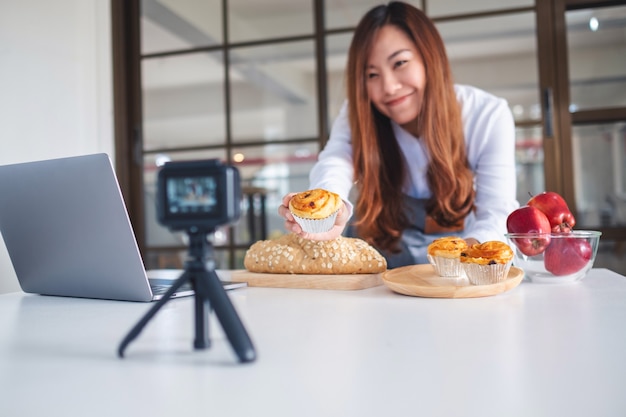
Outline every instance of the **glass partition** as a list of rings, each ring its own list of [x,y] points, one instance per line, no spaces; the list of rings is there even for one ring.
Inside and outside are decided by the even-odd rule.
[[[347,54],[353,35],[352,31],[349,33],[345,33],[327,36],[326,41],[326,60],[328,99],[328,119],[332,127],[332,122],[338,114],[340,109],[346,98],[345,70],[347,63]]]
[[[221,0],[186,1],[174,0],[141,0],[141,54],[148,54],[216,45],[222,43],[222,23]]]
[[[528,127],[516,127],[516,144],[515,148],[516,158],[517,190],[517,199],[522,206],[528,201],[531,195],[535,195],[545,191],[544,159],[543,144],[543,132],[541,126],[532,126]]]
[[[574,162],[574,177],[577,213],[577,225],[594,228],[612,226],[626,226],[626,122],[607,124],[592,124],[573,127],[572,135]]]
[[[314,44],[311,40],[302,42],[290,42],[259,46],[232,49],[230,59],[232,139],[234,143],[252,141],[276,141],[297,138],[309,138],[317,136],[317,113],[316,74]]]
[[[144,150],[149,151],[159,149],[225,144],[224,76],[223,52],[207,52],[145,59],[142,61],[143,103],[143,142]]]
[[[443,38],[456,82],[476,86],[507,100],[516,120],[541,120],[535,26],[535,13],[520,13],[506,15],[436,23]]]
[[[535,4],[535,0],[477,0],[469,1],[447,0],[425,0],[425,9],[430,17],[435,17],[464,14],[487,12],[498,10],[523,7],[533,7]]]
[[[566,13],[570,86],[570,111],[574,112],[588,109],[626,106],[626,6],[595,9],[574,10]]]
[[[309,35],[313,33],[313,0],[265,1],[235,0],[229,0],[228,5],[229,31],[229,39],[230,43],[303,35]]]
[[[374,7],[386,3],[379,0],[353,0],[349,1],[339,0],[325,0],[325,29],[333,29],[351,27],[356,26],[365,13]],[[404,0],[409,3],[421,9],[421,1],[411,0]]]

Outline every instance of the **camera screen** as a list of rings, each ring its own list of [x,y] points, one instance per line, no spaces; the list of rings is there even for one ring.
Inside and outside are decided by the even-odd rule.
[[[173,216],[178,216],[212,214],[218,211],[217,202],[217,186],[216,179],[212,176],[196,177],[169,177],[166,182],[167,204],[169,214]]]

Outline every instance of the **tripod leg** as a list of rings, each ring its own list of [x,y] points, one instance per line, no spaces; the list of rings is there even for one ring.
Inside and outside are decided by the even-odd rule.
[[[250,362],[256,360],[256,352],[251,340],[230,299],[223,287],[215,270],[205,270],[202,273],[201,279],[197,280],[196,284],[198,288],[202,287],[200,293],[207,296],[215,313],[240,362]]]
[[[131,330],[122,341],[118,349],[118,357],[123,358],[125,349],[131,341],[135,339],[141,332],[147,323],[170,298],[189,278],[188,273],[184,272],[173,284],[164,295],[161,299],[156,302],[152,307]]]
[[[208,315],[210,312],[210,304],[208,299],[200,296],[195,296],[195,330],[194,349],[204,349],[210,347],[210,342],[208,334],[209,330],[208,325],[209,327]],[[197,284],[196,286],[196,294],[198,294]]]

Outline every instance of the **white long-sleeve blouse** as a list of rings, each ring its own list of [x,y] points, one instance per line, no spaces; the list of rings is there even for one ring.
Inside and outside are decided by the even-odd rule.
[[[465,85],[455,85],[456,96],[462,108],[462,120],[468,160],[474,175],[474,185],[476,190],[475,211],[466,218],[464,231],[461,237],[473,237],[480,241],[495,240],[503,240],[506,232],[506,219],[509,213],[519,206],[516,196],[515,133],[512,115],[505,100],[477,88]],[[319,155],[318,160],[310,172],[310,180],[311,188],[322,188],[338,193],[352,210],[348,197],[353,185],[354,174],[352,159],[351,131],[349,126],[346,101],[333,124],[329,140]],[[407,195],[417,198],[429,198],[431,194],[426,178],[428,155],[420,140],[392,121],[392,127],[404,158],[410,161],[407,165],[408,174],[402,189]]]

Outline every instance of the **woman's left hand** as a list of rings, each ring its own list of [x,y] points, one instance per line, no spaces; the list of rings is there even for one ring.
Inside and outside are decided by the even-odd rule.
[[[299,224],[294,219],[289,209],[289,202],[296,193],[290,193],[283,197],[282,205],[278,209],[279,215],[285,219],[285,229],[294,233],[305,239],[322,241],[327,240],[332,240],[340,236],[343,232],[349,219],[349,213],[344,203],[339,210],[336,218],[335,223],[330,231],[321,233],[310,233],[304,232]]]

